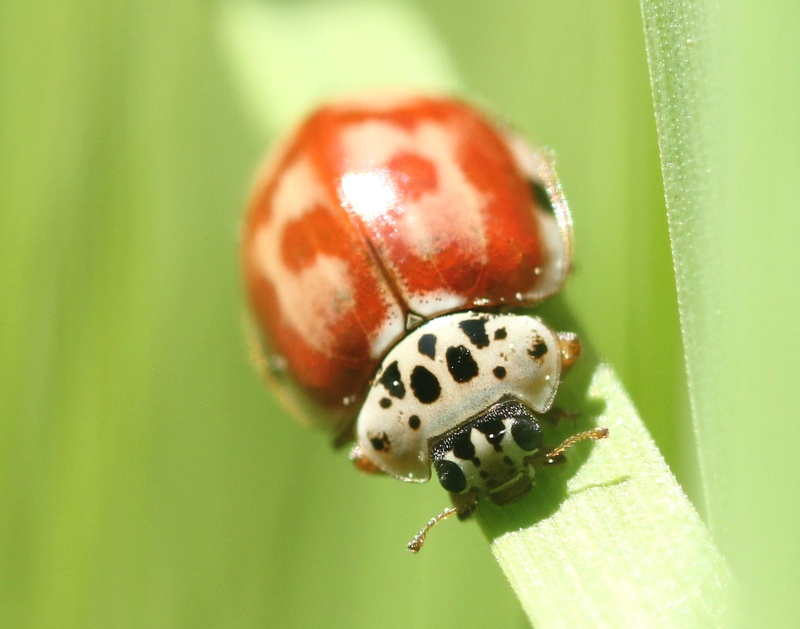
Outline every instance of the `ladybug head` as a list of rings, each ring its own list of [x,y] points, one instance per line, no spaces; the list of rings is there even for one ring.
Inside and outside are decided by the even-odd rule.
[[[447,491],[456,496],[477,495],[485,496],[495,504],[507,504],[525,495],[532,486],[533,470],[529,463],[542,446],[541,428],[529,406],[514,398],[508,398],[500,401],[467,423],[454,430],[432,445],[431,450],[433,465],[440,483]]]

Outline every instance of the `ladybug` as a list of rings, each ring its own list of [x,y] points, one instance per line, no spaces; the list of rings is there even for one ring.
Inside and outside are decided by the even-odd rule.
[[[553,450],[544,446],[540,418],[551,410],[562,376],[579,357],[580,344],[575,334],[554,331],[539,318],[522,312],[560,290],[570,269],[572,253],[571,217],[548,154],[537,151],[466,104],[449,98],[416,96],[373,96],[332,103],[313,112],[266,162],[255,185],[243,229],[242,256],[244,276],[266,374],[288,406],[302,418],[330,431],[339,445],[355,440],[350,456],[358,470],[387,474],[408,482],[428,482],[433,470],[454,504],[427,523],[407,547],[416,553],[433,524],[454,514],[465,519],[476,509],[479,499],[506,505],[531,490],[535,467],[550,463],[577,440],[605,438],[606,428],[575,434]]]

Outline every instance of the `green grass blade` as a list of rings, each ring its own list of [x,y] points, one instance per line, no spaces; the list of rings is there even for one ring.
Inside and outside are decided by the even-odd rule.
[[[754,2],[727,3],[647,0],[642,2],[678,290],[690,393],[710,526],[741,586],[736,616],[742,626],[793,626],[800,610],[796,594],[800,573],[796,526],[798,511],[796,500],[800,479],[796,445],[800,439],[800,423],[796,422],[800,302],[797,284],[800,180],[796,175],[800,134],[797,112],[800,84],[795,62],[800,54],[800,7],[796,3]]]
[[[715,118],[719,70],[715,69],[716,45],[711,4],[686,0],[643,0],[642,9],[660,151],[666,203],[679,303],[688,384],[706,503],[720,496],[718,471],[720,458],[718,377],[714,365],[719,363],[720,344],[719,333],[724,323],[718,306],[726,269],[709,260],[720,260],[718,220],[725,220],[719,211],[721,205],[719,123]],[[708,516],[713,527],[717,509],[710,505]]]

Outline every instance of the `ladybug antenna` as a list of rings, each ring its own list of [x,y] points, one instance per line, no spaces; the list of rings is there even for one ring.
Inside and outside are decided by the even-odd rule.
[[[407,545],[408,550],[415,554],[420,551],[425,542],[428,531],[437,523],[450,517],[458,513],[458,508],[454,507],[446,509],[441,513],[432,518],[415,536]]]
[[[554,449],[540,457],[534,457],[535,461],[528,461],[534,464],[551,463],[565,451],[574,444],[584,440],[599,440],[608,437],[608,428],[604,427],[597,427],[568,437],[564,442]]]

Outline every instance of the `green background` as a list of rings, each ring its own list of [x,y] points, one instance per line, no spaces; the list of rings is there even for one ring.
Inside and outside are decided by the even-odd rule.
[[[526,621],[476,525],[446,524],[436,530],[421,556],[408,555],[403,545],[447,500],[439,489],[364,477],[353,472],[344,452],[287,418],[248,364],[237,251],[239,223],[253,171],[288,115],[258,111],[238,77],[230,3],[182,1],[42,1],[0,4],[0,591],[0,625],[9,627],[524,626]],[[703,508],[685,389],[678,315],[639,6],[630,2],[420,2],[343,3],[262,2],[282,38],[262,43],[257,65],[269,77],[275,113],[317,94],[394,81],[393,67],[380,65],[385,53],[398,64],[399,84],[416,71],[402,51],[418,50],[443,64],[420,82],[454,87],[555,151],[576,224],[577,266],[565,294],[602,356],[615,367],[685,490]],[[786,299],[798,267],[763,262],[782,237],[783,211],[763,225],[738,216],[726,251],[737,261],[740,241],[753,247],[752,258],[775,272],[734,277],[726,294],[745,309],[744,334],[757,330],[759,306],[787,315],[757,332],[782,342],[759,369],[775,372],[747,396],[749,422],[766,423],[757,403],[793,365],[796,300]],[[761,563],[755,575],[778,569],[796,494],[797,463],[781,458],[777,467],[788,480],[770,483],[782,510],[766,541],[772,564]],[[798,128],[781,125],[793,112],[766,99],[741,101],[755,120],[770,106],[780,119],[765,121],[762,135],[741,136],[753,164],[764,153],[761,137],[784,128],[783,156],[796,158]],[[757,453],[740,463],[757,467],[796,444],[775,436],[796,414],[791,397],[769,396],[781,409]],[[362,39],[390,49],[356,54],[356,63],[327,65],[319,35],[347,51]],[[781,83],[780,102],[795,102],[796,86],[776,67],[758,95]],[[726,538],[726,550],[765,532],[753,517]],[[756,181],[744,187],[753,210],[769,170],[769,159]],[[755,61],[743,54],[741,83],[773,59]],[[776,19],[763,27],[761,44],[790,29]],[[739,568],[759,559],[746,553],[737,556]],[[792,588],[797,575],[789,572],[778,583]],[[737,27],[758,19],[741,11]],[[789,189],[770,209],[795,198]],[[797,176],[784,158],[785,179]],[[768,293],[749,297],[750,284]],[[351,19],[370,7],[364,23]]]

